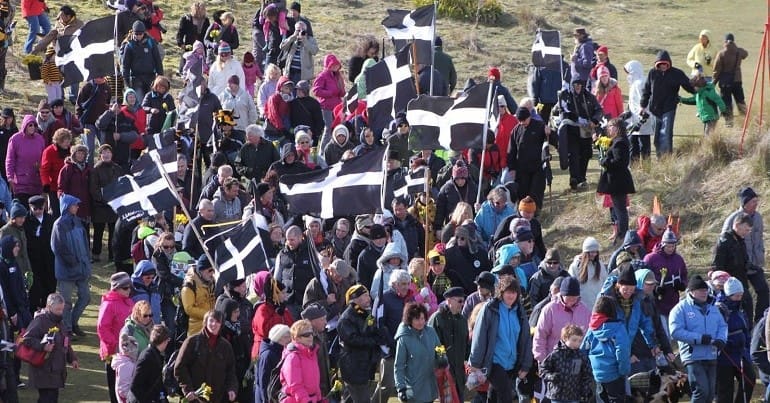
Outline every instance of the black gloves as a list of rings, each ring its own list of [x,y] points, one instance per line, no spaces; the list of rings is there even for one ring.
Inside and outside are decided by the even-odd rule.
[[[400,389],[398,392],[398,399],[402,402],[406,402],[408,401],[407,390],[405,389]]]
[[[704,334],[701,339],[701,344],[702,344],[706,345],[711,344],[712,339],[710,335]]]
[[[724,341],[720,340],[716,339],[718,340],[714,340],[711,344],[715,346],[718,350],[723,350],[726,344]]]

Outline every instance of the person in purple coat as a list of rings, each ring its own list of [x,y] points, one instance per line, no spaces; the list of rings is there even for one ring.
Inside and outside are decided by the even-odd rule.
[[[39,172],[45,141],[36,123],[34,115],[25,115],[22,121],[21,130],[9,139],[8,149],[5,164],[8,181],[10,187],[16,198],[26,205],[30,196],[42,193],[42,185]]]
[[[688,282],[687,268],[686,263],[682,256],[676,252],[676,246],[678,242],[678,238],[670,225],[663,234],[660,244],[656,246],[653,252],[649,253],[645,256],[644,261],[653,273],[658,284],[655,291],[656,301],[657,307],[661,315],[661,320],[666,331],[666,333],[671,334],[667,327],[669,314],[671,310],[679,301],[681,292],[685,290]]]

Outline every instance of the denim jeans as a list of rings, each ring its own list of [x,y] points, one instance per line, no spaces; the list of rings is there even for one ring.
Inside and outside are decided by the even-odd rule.
[[[332,140],[332,124],[334,119],[333,110],[322,109],[322,115],[324,122],[325,127],[323,134],[315,134],[319,139],[317,144],[319,150],[323,151],[328,143],[328,142]]]
[[[611,197],[614,216],[617,227],[617,233],[619,238],[625,235],[628,230],[629,222],[629,216],[627,206],[627,194],[612,194]]]
[[[51,29],[50,22],[47,13],[43,13],[36,16],[27,16],[25,18],[29,26],[29,34],[24,46],[24,53],[28,54],[31,53],[38,33],[47,34]]]
[[[63,315],[63,322],[71,330],[74,325],[77,325],[80,318],[90,301],[89,283],[87,279],[70,281],[59,280],[57,285],[58,291],[64,299],[65,303],[65,309]],[[77,301],[73,307],[72,302],[73,292],[77,291]]]
[[[711,403],[715,395],[716,373],[716,360],[712,361],[695,361],[686,365],[687,372],[691,390],[691,403]]]
[[[656,121],[654,137],[654,144],[656,149],[656,153],[658,157],[668,154],[673,153],[673,130],[676,113],[676,109],[664,113],[660,116],[656,116]]]

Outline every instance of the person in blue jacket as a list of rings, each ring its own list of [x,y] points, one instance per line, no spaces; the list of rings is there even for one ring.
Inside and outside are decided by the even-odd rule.
[[[709,296],[708,285],[701,276],[697,275],[690,278],[686,295],[671,311],[669,317],[669,325],[672,339],[678,342],[681,359],[686,368],[691,391],[692,402],[712,402],[715,396],[717,355],[726,345],[728,327],[722,315],[714,304],[714,299]]]
[[[630,374],[630,358],[631,340],[622,320],[618,319],[615,301],[606,296],[600,296],[596,301],[589,324],[589,328],[582,343],[581,349],[587,352],[597,386],[597,402],[624,402],[626,395],[625,379]]]
[[[716,304],[726,321],[728,333],[725,347],[719,354],[717,364],[717,385],[716,389],[717,401],[722,402],[749,402],[751,398],[756,377],[750,355],[751,330],[750,322],[742,306],[742,300],[744,293],[743,285],[737,278],[731,277],[724,283],[724,293],[718,296]],[[738,384],[737,394],[735,394],[734,379]]]
[[[519,299],[521,287],[518,280],[510,276],[502,276],[497,283],[494,298],[485,303],[478,315],[478,319],[474,328],[469,360],[472,372],[484,372],[490,384],[488,392],[488,402],[508,403],[513,401],[513,379],[517,378],[517,383],[525,379],[533,364],[532,341],[525,313]],[[518,401],[528,401],[525,396],[520,396]]]
[[[159,289],[159,277],[157,277],[157,269],[154,263],[148,260],[142,260],[137,264],[132,277],[133,289],[131,297],[134,302],[144,300],[149,303],[153,314],[153,320],[155,324],[160,324],[161,317],[161,295]]]
[[[63,321],[66,328],[72,329],[72,333],[81,337],[86,336],[78,324],[79,319],[90,301],[89,281],[92,269],[88,241],[88,232],[83,225],[81,219],[76,216],[79,207],[80,199],[65,193],[61,195],[60,200],[61,215],[54,223],[51,239],[51,247],[55,257],[54,269],[58,289],[65,301],[65,309],[63,315]],[[77,290],[77,301],[73,308],[72,301],[72,293]]]

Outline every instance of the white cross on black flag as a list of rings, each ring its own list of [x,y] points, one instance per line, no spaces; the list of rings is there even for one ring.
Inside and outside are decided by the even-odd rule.
[[[56,47],[56,55],[55,62],[64,77],[63,86],[113,74],[115,70],[114,50],[115,46],[114,39],[114,32],[115,16],[108,16],[89,21],[71,35],[58,36]]]
[[[364,72],[366,83],[367,95],[366,99],[369,119],[369,125],[375,133],[381,133],[395,117],[397,113],[406,110],[408,102],[416,96],[416,92],[410,68],[410,47],[406,46],[395,55],[388,56],[371,67]]]
[[[399,10],[387,9],[388,15],[382,22],[388,35],[393,41],[395,49],[401,49],[414,39],[416,48],[415,51],[417,63],[428,65],[432,65],[432,45],[435,33],[434,17],[435,11],[433,4],[430,4],[411,11],[407,10]]]
[[[255,213],[248,219],[227,231],[216,236],[225,239],[220,243],[215,252],[215,260],[217,264],[217,288],[234,280],[246,278],[250,274],[268,269],[268,261],[262,241],[261,229],[267,227],[265,220],[261,215]]]

